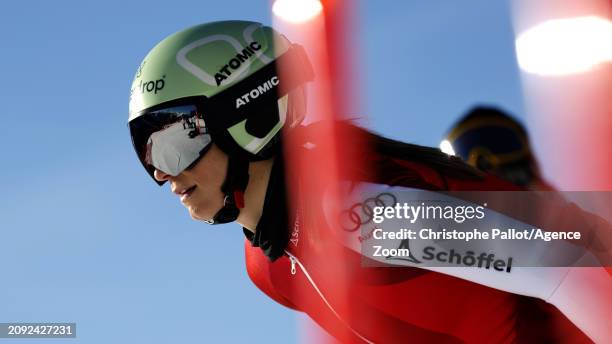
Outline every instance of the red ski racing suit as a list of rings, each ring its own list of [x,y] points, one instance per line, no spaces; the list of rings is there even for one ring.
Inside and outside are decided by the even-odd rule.
[[[325,227],[324,218],[313,220],[307,213],[311,207],[321,207],[324,202],[313,205],[301,204],[294,209],[279,215],[286,201],[284,197],[282,161],[275,161],[262,215],[255,236],[246,231],[245,251],[247,272],[254,283],[266,294],[281,304],[306,313],[325,330],[343,342],[373,343],[536,343],[547,342],[588,343],[592,341],[552,305],[536,298],[514,294],[441,273],[413,267],[364,267],[361,254],[343,244],[331,234],[317,230]],[[515,186],[491,176],[474,179],[452,178],[424,164],[379,155],[369,157],[368,163],[377,167],[377,173],[369,180],[363,180],[390,190],[407,187],[429,190],[519,190]],[[284,240],[276,242],[269,233],[275,227],[288,228],[281,236]]]

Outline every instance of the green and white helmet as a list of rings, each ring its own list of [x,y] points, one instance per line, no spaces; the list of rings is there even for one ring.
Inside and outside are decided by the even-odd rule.
[[[295,118],[287,119],[290,92],[300,89],[312,76],[312,71],[302,48],[294,44],[271,28],[255,22],[241,21],[221,21],[198,25],[176,33],[164,39],[148,53],[138,68],[131,87],[129,107],[129,124],[134,145],[141,160],[150,174],[159,161],[159,170],[174,176],[194,162],[187,156],[180,156],[180,161],[159,155],[163,152],[167,153],[171,150],[177,154],[182,153],[180,147],[161,147],[161,142],[177,142],[182,130],[171,129],[164,141],[164,133],[154,133],[179,122],[190,140],[213,142],[229,155],[238,155],[249,160],[267,159],[275,152],[280,130],[285,122],[296,123]],[[278,75],[277,68],[279,63],[291,67],[291,75]],[[190,155],[199,145],[191,142],[187,146]]]
[[[283,36],[271,28],[255,22],[241,21],[222,21],[198,25],[176,33],[164,39],[148,53],[138,68],[131,87],[129,107],[129,126],[133,144],[139,159],[152,178],[155,168],[169,175],[176,176],[197,162],[214,143],[230,157],[230,165],[236,165],[235,161],[247,162],[269,158],[278,152],[281,130],[285,123],[298,124],[305,113],[304,85],[313,78],[312,68],[301,46],[291,43]],[[236,172],[230,167],[226,181],[246,171]],[[288,73],[278,73],[279,66]],[[245,185],[233,187],[244,190]],[[228,196],[233,190],[225,191]]]

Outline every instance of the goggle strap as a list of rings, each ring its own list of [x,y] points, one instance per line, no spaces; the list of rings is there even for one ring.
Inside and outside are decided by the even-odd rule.
[[[234,157],[228,157],[228,165],[227,170],[226,179],[224,183],[221,188],[222,192],[227,195],[233,195],[234,190],[245,191],[248,181],[249,177],[248,172],[248,161]]]
[[[211,222],[213,224],[218,224],[232,222],[236,220],[240,211],[245,206],[244,197],[244,192],[249,180],[248,169],[249,163],[245,160],[229,156],[226,177],[221,189],[225,196],[224,206],[214,216]]]

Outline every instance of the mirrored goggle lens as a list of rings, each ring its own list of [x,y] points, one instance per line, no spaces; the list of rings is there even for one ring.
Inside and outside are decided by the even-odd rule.
[[[182,105],[150,111],[131,121],[130,128],[133,143],[140,161],[152,178],[155,169],[173,176],[178,175],[197,161],[199,157],[203,155],[210,146],[211,139],[202,116],[195,105]],[[164,182],[158,182],[161,186]]]

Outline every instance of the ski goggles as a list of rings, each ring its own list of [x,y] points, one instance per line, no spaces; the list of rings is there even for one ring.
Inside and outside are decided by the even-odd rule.
[[[307,82],[313,80],[313,71],[302,47],[294,43],[287,52],[240,82],[211,97],[199,96],[185,98],[165,103],[149,108],[129,122],[129,126],[133,145],[140,161],[150,176],[160,185],[164,183],[156,180],[153,175],[156,169],[172,176],[177,176],[185,170],[193,166],[208,150],[213,141],[226,152],[256,156],[265,145],[284,123],[287,109],[286,96],[290,91]],[[279,66],[283,68],[292,67],[291,72],[280,76],[278,72]]]
[[[154,171],[157,169],[169,175],[176,176],[196,162],[208,149],[212,140],[198,106],[194,104],[184,104],[151,110],[130,122],[130,128],[133,144],[140,161],[150,176],[154,179]],[[156,180],[159,185],[164,183]]]

